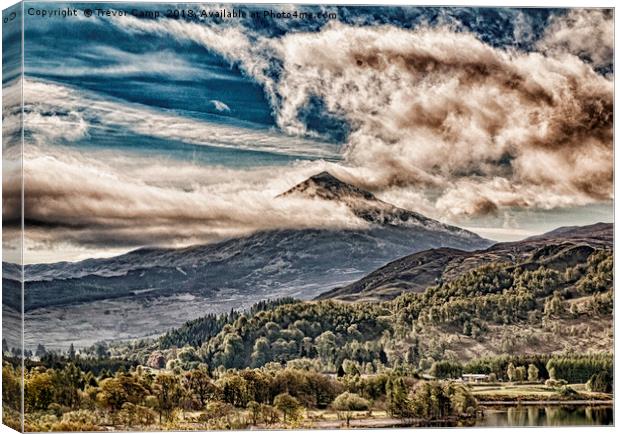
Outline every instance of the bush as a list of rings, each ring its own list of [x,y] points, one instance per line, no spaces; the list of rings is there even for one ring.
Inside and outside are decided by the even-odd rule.
[[[212,419],[224,416],[227,416],[234,412],[234,407],[230,404],[224,402],[216,401],[210,401],[207,406],[206,412],[200,415],[206,419]]]
[[[338,413],[338,418],[345,420],[348,428],[354,411],[364,411],[369,409],[370,405],[368,401],[356,394],[348,392],[344,392],[336,398],[332,404],[332,406]]]
[[[263,421],[268,425],[277,423],[279,421],[279,417],[278,412],[275,407],[267,404],[261,404],[260,409],[260,416]]]
[[[554,388],[558,388],[563,386],[567,384],[566,380],[559,380],[549,379],[545,381],[545,386]]]
[[[610,375],[606,372],[600,372],[602,373],[595,374],[590,378],[586,384],[586,389],[589,391],[594,392],[611,393],[613,389],[612,379]]]
[[[274,400],[274,406],[283,413],[283,422],[293,422],[299,420],[302,414],[302,409],[301,405],[297,399],[287,393],[283,393],[276,396]]]

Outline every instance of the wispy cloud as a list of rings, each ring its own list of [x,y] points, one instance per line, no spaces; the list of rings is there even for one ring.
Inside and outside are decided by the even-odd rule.
[[[84,76],[99,77],[103,80],[113,76],[119,77],[132,76],[148,77],[153,76],[164,76],[168,78],[187,80],[213,78],[230,80],[234,77],[199,68],[169,50],[151,51],[143,53],[132,53],[105,45],[88,45],[82,49],[87,52],[78,58],[70,59],[47,58],[37,59],[34,65],[28,65],[27,74],[60,76],[61,77],[80,77]]]
[[[76,140],[88,134],[89,128],[120,127],[142,135],[180,141],[191,144],[260,151],[282,154],[321,158],[339,158],[338,145],[297,137],[288,136],[263,128],[253,128],[242,125],[230,125],[193,119],[153,109],[142,105],[107,99],[100,96],[61,85],[27,78],[24,85],[25,127],[38,143]]]

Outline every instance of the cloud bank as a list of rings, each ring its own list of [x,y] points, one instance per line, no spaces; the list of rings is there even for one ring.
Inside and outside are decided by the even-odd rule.
[[[328,112],[344,118],[351,127],[344,156],[359,184],[388,193],[395,188],[408,186],[433,192],[437,208],[446,216],[490,213],[504,207],[552,208],[611,200],[612,192],[613,81],[592,68],[611,61],[613,50],[611,14],[598,10],[575,10],[554,19],[538,45],[540,52],[509,51],[483,43],[472,34],[447,27],[422,27],[410,30],[388,25],[362,27],[333,23],[316,32],[289,33],[279,38],[264,38],[240,27],[228,26],[221,31],[198,23],[141,21],[131,17],[119,22],[120,27],[132,33],[154,33],[197,42],[225,57],[263,85],[272,102],[279,127],[291,135],[313,135],[299,114],[312,98],[320,98]],[[590,59],[583,60],[571,53]]]
[[[47,233],[57,233],[78,243],[101,245],[183,244],[215,240],[259,230],[289,227],[358,227],[361,223],[345,209],[332,204],[273,200],[275,196],[303,179],[325,168],[398,204],[442,219],[500,214],[510,209],[548,209],[604,202],[613,199],[613,76],[596,69],[612,64],[613,43],[609,12],[577,10],[553,19],[533,52],[493,47],[465,31],[446,26],[405,29],[390,25],[358,26],[332,22],[316,32],[292,32],[269,38],[232,22],[221,24],[175,20],[140,20],[130,16],[109,21],[132,37],[154,36],[192,42],[222,56],[262,86],[272,106],[280,132],[211,124],[140,106],[102,99],[62,86],[31,80],[24,87],[28,107],[25,121],[34,142],[25,170],[29,177],[28,217],[38,225],[30,234],[43,244]],[[120,125],[136,133],[186,142],[325,158],[339,157],[334,146],[310,139],[320,136],[301,116],[306,106],[317,98],[325,112],[345,121],[349,127],[341,163],[308,162],[286,167],[242,171],[147,159],[134,160],[128,155],[94,154],[87,156],[69,148],[43,149],[49,142],[64,143],[86,137],[94,126]],[[204,102],[221,111],[229,110],[215,100]],[[148,58],[139,57],[139,66],[148,64]]]
[[[335,25],[317,35],[301,34],[288,36],[282,41],[284,56],[284,74],[277,90],[283,96],[278,118],[282,127],[289,130],[303,130],[295,115],[311,95],[320,96],[330,111],[341,114],[355,127],[347,143],[346,159],[350,164],[364,168],[364,180],[368,187],[383,189],[403,185],[440,190],[437,207],[451,213],[473,213],[490,211],[503,206],[550,207],[611,199],[612,189],[613,83],[575,57],[558,59],[537,53],[510,53],[489,47],[469,34],[452,32],[446,29],[426,29],[407,31],[391,27],[360,28]]]
[[[365,223],[354,216],[344,204],[294,197],[274,198],[294,184],[323,169],[330,168],[330,164],[319,161],[302,163],[298,166],[270,167],[251,170],[238,170],[213,167],[207,170],[184,162],[159,161],[149,158],[95,151],[89,156],[61,147],[51,150],[31,146],[26,148],[24,168],[26,199],[24,205],[28,249],[47,248],[46,243],[54,240],[94,247],[132,247],[146,245],[167,245],[176,246],[217,241],[235,236],[247,235],[255,231],[294,228],[315,228],[350,229],[367,227]],[[3,216],[5,224],[19,221],[20,184],[9,182],[6,176],[3,188]],[[15,174],[7,173],[17,178],[20,167],[14,167]],[[6,224],[5,231],[17,229]]]

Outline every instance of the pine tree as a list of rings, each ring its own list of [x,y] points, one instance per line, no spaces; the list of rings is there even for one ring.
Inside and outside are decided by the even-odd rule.
[[[76,352],[73,343],[71,343],[69,347],[68,353],[68,357],[70,360],[74,360],[76,356]]]
[[[38,344],[34,355],[40,359],[44,357],[47,353],[46,349],[43,344]]]

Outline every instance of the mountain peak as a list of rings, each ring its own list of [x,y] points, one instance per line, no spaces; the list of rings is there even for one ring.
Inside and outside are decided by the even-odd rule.
[[[372,224],[383,226],[403,226],[423,228],[431,230],[440,230],[473,236],[475,235],[461,229],[446,225],[415,212],[398,207],[377,198],[373,193],[343,181],[326,171],[314,175],[285,192],[280,196],[297,195],[315,199],[336,201],[346,205],[356,216]]]
[[[347,185],[347,184],[327,171],[324,171],[310,177],[309,179],[317,183],[324,185]]]
[[[323,171],[298,184],[281,195],[284,196],[291,194],[301,194],[308,197],[329,200],[342,200],[361,199],[367,201],[378,201],[378,199],[370,192],[343,181],[333,175],[327,171]]]
[[[338,182],[343,182],[337,178],[327,171],[323,171],[319,173],[310,177],[310,179],[312,179],[316,181],[325,180],[333,181]]]

